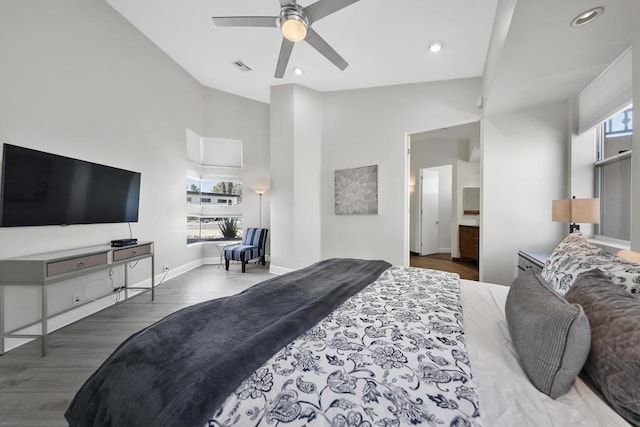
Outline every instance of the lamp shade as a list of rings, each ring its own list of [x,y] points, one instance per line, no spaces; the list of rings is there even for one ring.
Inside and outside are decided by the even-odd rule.
[[[556,222],[560,222],[569,223],[571,214],[571,204],[570,199],[564,199],[560,200],[553,200],[552,205],[552,221]]]
[[[598,224],[600,221],[600,198],[593,198],[577,199],[573,198],[571,199],[553,200],[552,207],[552,221],[568,223],[587,223]]]
[[[265,194],[268,190],[267,188],[262,187],[258,187],[253,189],[255,193],[261,196]]]
[[[598,198],[590,198],[588,199],[571,199],[571,222],[576,223],[587,223],[598,224],[600,221],[600,204]]]

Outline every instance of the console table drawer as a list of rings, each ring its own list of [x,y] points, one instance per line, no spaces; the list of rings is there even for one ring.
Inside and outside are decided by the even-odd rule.
[[[548,259],[549,255],[545,253],[535,252],[530,252],[518,251],[518,268],[521,273],[528,270],[533,270],[538,273],[541,273],[544,268],[546,260]]]
[[[106,252],[92,255],[53,262],[47,264],[47,276],[49,277],[80,270],[91,267],[105,265],[108,263],[108,253]]]
[[[113,261],[119,261],[127,259],[136,257],[142,255],[151,254],[151,245],[141,245],[136,247],[114,250],[113,255]]]

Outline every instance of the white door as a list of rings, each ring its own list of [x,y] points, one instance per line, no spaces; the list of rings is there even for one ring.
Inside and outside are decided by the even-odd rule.
[[[420,169],[420,191],[421,201],[420,206],[421,210],[420,221],[421,236],[420,251],[420,255],[427,255],[437,253],[438,243],[438,211],[439,189],[439,173],[428,169]]]

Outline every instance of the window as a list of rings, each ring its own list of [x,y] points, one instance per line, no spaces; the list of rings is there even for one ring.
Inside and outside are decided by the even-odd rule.
[[[215,241],[219,241],[242,240],[242,218],[239,216],[199,216],[191,215],[187,217],[187,244],[200,242]]]
[[[230,179],[222,179],[218,180],[212,179],[200,180],[195,178],[187,177],[186,199],[188,204],[203,205],[227,205],[238,206],[242,204],[242,181],[236,178]]]
[[[201,204],[242,205],[242,182],[237,179],[231,179],[217,180],[210,179],[201,181]]]
[[[195,178],[189,175],[186,179],[186,201],[188,209],[187,222],[187,244],[200,242],[242,240],[242,217],[238,210],[242,202],[242,180],[238,178]]]
[[[596,197],[600,198],[601,219],[600,224],[596,226],[596,234],[609,238],[630,241],[631,209],[631,167],[633,124],[633,113],[632,104],[607,119],[599,127],[597,143],[597,158],[595,164],[595,187]]]

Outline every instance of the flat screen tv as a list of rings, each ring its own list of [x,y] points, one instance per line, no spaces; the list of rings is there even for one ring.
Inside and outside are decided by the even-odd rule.
[[[138,222],[140,182],[141,174],[135,172],[7,144],[3,144],[2,173],[0,180],[0,227],[109,223]]]

